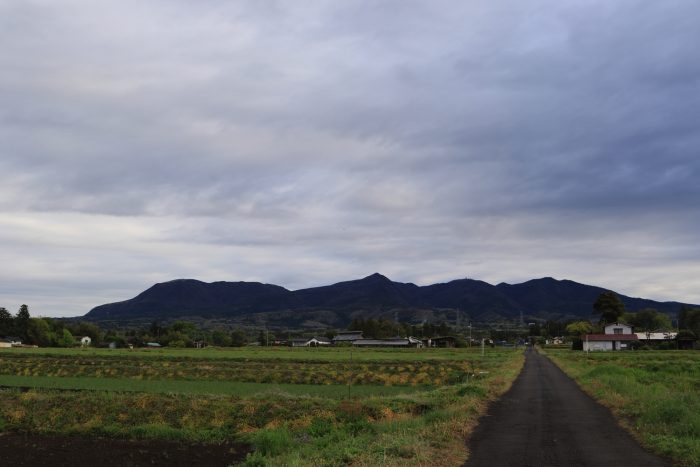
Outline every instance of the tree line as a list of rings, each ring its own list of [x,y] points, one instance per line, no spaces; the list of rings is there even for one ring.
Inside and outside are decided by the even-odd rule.
[[[176,321],[169,325],[162,325],[154,321],[149,327],[142,329],[102,329],[96,324],[83,321],[78,322],[44,317],[31,317],[28,306],[23,304],[14,316],[5,308],[0,306],[0,337],[10,337],[18,339],[24,344],[45,347],[71,347],[79,344],[76,338],[85,336],[90,337],[92,345],[98,346],[113,343],[120,347],[131,345],[142,346],[150,342],[173,347],[193,347],[198,340],[219,346],[243,346],[254,339],[242,330],[229,331],[222,329],[204,330],[198,328],[195,324],[183,321]]]
[[[350,331],[362,331],[365,338],[380,339],[411,336],[419,338],[426,338],[446,336],[454,334],[454,329],[450,326],[443,322],[437,323],[426,322],[418,325],[405,323],[401,323],[382,318],[378,319],[371,318],[365,319],[361,318],[357,318],[352,320],[347,329]]]
[[[99,336],[99,328],[95,325],[87,322],[77,323],[70,323],[49,318],[35,318],[31,317],[28,306],[23,303],[14,317],[5,307],[0,307],[0,336],[17,338],[24,344],[46,347],[73,347],[76,343],[75,336]]]

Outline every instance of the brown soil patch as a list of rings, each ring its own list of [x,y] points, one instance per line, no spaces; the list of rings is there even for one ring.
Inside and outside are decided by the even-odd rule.
[[[242,461],[251,449],[246,445],[228,442],[221,444],[189,444],[181,442],[156,440],[130,440],[74,436],[57,436],[11,433],[0,433],[0,456],[3,465],[22,466],[43,466],[50,467],[65,466],[98,465],[102,467],[151,466],[228,466]]]

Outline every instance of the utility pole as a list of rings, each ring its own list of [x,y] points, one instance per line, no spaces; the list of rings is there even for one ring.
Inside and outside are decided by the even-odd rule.
[[[352,368],[353,360],[352,349],[352,345],[351,343],[350,352],[350,377],[348,381],[348,399],[350,399],[351,395],[351,390],[352,380],[354,376],[353,373],[353,366]]]

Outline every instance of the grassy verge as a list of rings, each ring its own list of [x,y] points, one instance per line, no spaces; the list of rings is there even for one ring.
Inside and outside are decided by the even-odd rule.
[[[584,390],[610,409],[626,428],[631,432],[646,446],[658,453],[672,458],[682,465],[693,466],[700,465],[700,392],[698,385],[700,381],[700,353],[683,351],[654,351],[587,353],[568,350],[547,350],[541,352],[549,357],[570,376],[575,379]]]

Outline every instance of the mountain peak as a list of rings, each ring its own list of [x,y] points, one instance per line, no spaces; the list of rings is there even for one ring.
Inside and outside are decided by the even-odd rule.
[[[376,272],[360,280],[367,281],[374,281],[391,282],[391,280],[385,276],[379,273]]]

